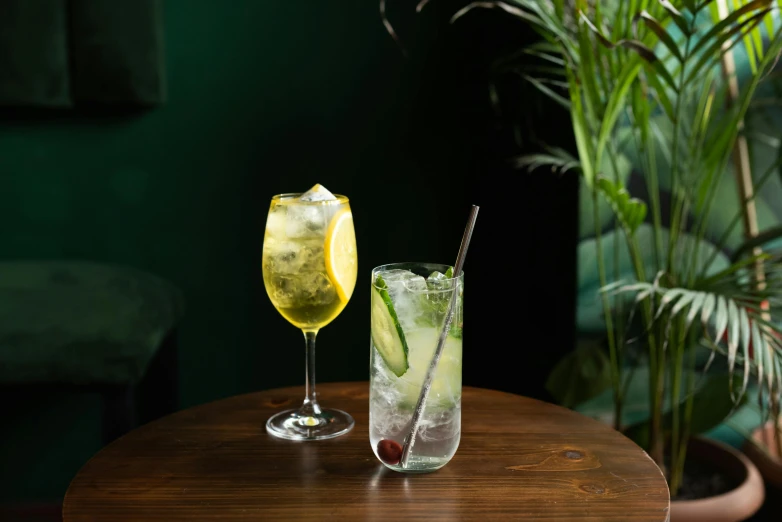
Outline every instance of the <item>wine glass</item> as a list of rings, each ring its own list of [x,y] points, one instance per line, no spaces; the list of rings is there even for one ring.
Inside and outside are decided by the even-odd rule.
[[[273,196],[268,214],[263,245],[262,268],[265,288],[273,305],[283,317],[303,332],[306,344],[306,366],[305,397],[299,409],[280,412],[267,420],[266,429],[271,435],[292,440],[318,440],[336,437],[351,431],[355,421],[348,413],[334,409],[324,409],[318,403],[315,385],[315,344],[318,331],[336,318],[347,304],[354,290],[357,276],[357,252],[353,220],[348,198],[341,195],[334,195],[317,185],[305,194],[282,194]],[[321,195],[313,199],[312,194]]]

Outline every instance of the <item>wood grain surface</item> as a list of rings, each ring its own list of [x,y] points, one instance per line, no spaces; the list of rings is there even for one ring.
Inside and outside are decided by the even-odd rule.
[[[466,387],[463,391],[463,421],[461,443],[451,463],[433,473],[407,476],[387,469],[374,457],[368,438],[368,382],[319,384],[319,398],[322,405],[342,409],[354,416],[357,426],[347,435],[329,440],[309,442],[286,441],[269,436],[264,429],[266,419],[279,410],[299,406],[304,391],[300,386],[238,396],[188,409],[141,427],[99,451],[77,474],[66,493],[63,508],[64,522],[98,521],[297,520],[520,520],[568,520],[666,521],[670,505],[667,484],[659,469],[641,448],[608,426],[558,406],[502,392]]]

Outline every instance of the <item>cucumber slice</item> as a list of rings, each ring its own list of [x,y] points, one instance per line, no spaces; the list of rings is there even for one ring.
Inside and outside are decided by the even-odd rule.
[[[381,276],[377,276],[372,292],[371,305],[371,334],[374,345],[389,369],[398,377],[404,375],[408,369],[408,348],[404,334],[395,311],[385,283]]]

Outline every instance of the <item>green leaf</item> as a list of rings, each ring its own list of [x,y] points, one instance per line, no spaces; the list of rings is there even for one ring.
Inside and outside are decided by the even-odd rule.
[[[741,325],[740,318],[737,305],[733,299],[728,299],[728,326],[727,330],[728,336],[728,357],[729,369],[732,373],[733,371],[738,350]],[[719,338],[714,341],[719,342]]]
[[[752,359],[749,354],[749,346],[751,338],[751,325],[748,318],[746,307],[741,307],[741,345],[742,349],[744,370],[742,380],[742,385],[740,395],[740,397],[744,397],[748,386],[750,371],[751,369]],[[758,346],[754,348],[762,351],[764,350],[764,346]],[[762,378],[758,377],[758,381],[762,384]]]
[[[692,31],[688,22],[684,16],[667,0],[659,0],[660,5],[666,10],[671,17],[675,24],[677,25],[684,35],[690,35]]]
[[[742,384],[742,390],[741,395],[743,395],[747,388],[751,359],[749,356],[749,347],[752,331],[747,312],[746,307],[740,307],[740,324],[741,344],[743,356],[744,370],[744,376]]]
[[[571,408],[579,403],[595,397],[611,386],[611,379],[610,362],[600,342],[592,342],[581,344],[559,360],[547,379],[546,388],[560,405]]]
[[[764,376],[764,369],[767,364],[765,357],[769,350],[759,349],[754,349],[755,360],[758,373],[758,380],[763,382]],[[753,348],[756,347],[760,348],[763,345],[759,328],[757,322],[753,320],[751,331]]]
[[[575,139],[579,154],[584,179],[589,189],[593,188],[595,177],[595,171],[592,162],[592,144],[588,126],[582,104],[581,97],[577,83],[571,71],[568,68],[567,75],[571,100],[571,117]]]
[[[769,37],[773,36],[774,32],[774,17],[772,16],[767,16],[764,21],[767,34]],[[761,36],[761,41],[762,39],[762,34]]]
[[[670,73],[666,68],[663,62],[655,58],[655,60],[647,60],[650,69],[651,68],[674,92],[678,93],[680,89],[676,82],[673,78]]]
[[[671,309],[671,315],[676,316],[689,304],[693,301],[695,297],[703,294],[693,292],[689,292],[682,295]]]
[[[764,10],[761,15],[765,15],[770,10],[766,7],[772,2],[769,0],[752,0],[722,19],[703,35],[691,49],[691,54],[694,55],[705,46],[709,44],[709,51],[704,52],[704,56],[709,56],[714,54],[712,49],[716,50],[729,36],[748,22],[751,18],[740,21],[741,18],[760,9]],[[726,33],[723,31],[739,21],[739,24]]]
[[[648,12],[644,10],[639,13],[634,19],[634,22],[639,19],[643,21],[645,26],[649,28],[678,60],[682,62],[684,59],[679,49],[679,47],[670,35],[655,18],[651,16]]]
[[[717,298],[716,320],[715,333],[714,338],[716,342],[719,342],[727,329],[729,320],[727,300],[722,295]],[[704,325],[709,324],[709,317],[702,321]]]
[[[645,77],[647,81],[652,87],[660,104],[671,122],[676,122],[676,116],[673,104],[670,100],[664,86],[660,82],[657,76],[658,72],[652,65],[647,63],[644,67],[647,73]],[[674,80],[668,76],[671,82]],[[644,130],[648,132],[648,128]]]
[[[599,114],[603,113],[602,108],[603,101],[598,91],[596,80],[599,70],[595,62],[594,55],[597,50],[593,49],[592,43],[586,30],[579,28],[579,47],[580,57],[579,78],[584,94],[584,101],[591,120],[597,119]]]
[[[556,156],[545,154],[529,154],[517,158],[512,161],[515,168],[524,169],[531,171],[541,167],[550,167],[553,172],[557,172],[564,173],[570,170],[579,168],[580,164],[576,161],[561,158]]]
[[[645,219],[647,210],[646,204],[642,201],[636,198],[630,198],[628,192],[604,176],[598,176],[598,188],[607,199],[617,217],[630,235],[632,234]]]
[[[737,109],[724,123],[724,128],[728,129],[727,134],[731,137],[735,137],[740,122],[743,120],[752,98],[761,79],[765,77],[766,71],[773,67],[777,62],[778,55],[782,50],[782,30],[779,30],[774,36],[758,68],[758,73],[752,76],[749,80],[742,88],[741,96],[737,104]],[[715,146],[715,155],[719,155],[720,151],[724,154],[730,154],[732,147],[722,148]]]
[[[536,26],[548,29],[543,21],[538,17],[531,14],[524,10],[520,9],[499,1],[480,1],[473,2],[458,10],[450,19],[450,23],[453,23],[460,19],[473,10],[478,8],[487,9],[497,8],[505,11],[510,14],[528,22]]]
[[[708,324],[712,313],[714,311],[716,304],[716,299],[715,295],[710,293],[707,296],[703,304],[701,311],[701,320],[702,324]]]
[[[632,84],[637,77],[641,67],[641,62],[638,60],[631,60],[625,64],[616,82],[606,106],[599,132],[595,155],[597,165],[601,164],[602,156],[610,138],[618,117],[624,110],[626,106],[626,100]]]
[[[523,75],[523,78],[533,85],[535,87],[542,93],[569,111],[571,108],[571,103],[565,98],[551,89],[539,80],[527,75]]]
[[[654,319],[656,319],[663,315],[663,313],[667,307],[671,305],[684,295],[688,293],[688,290],[681,288],[673,288],[662,291],[662,298],[660,301],[660,305],[656,314]]]
[[[690,325],[691,325],[707,298],[711,294],[697,293],[694,297],[690,306],[685,325],[685,330],[688,330]]]
[[[594,237],[596,225],[602,230],[616,219],[609,201],[603,197],[593,198],[592,191],[587,188],[583,179],[581,179],[579,193],[579,238]],[[617,153],[612,162],[606,154],[599,170],[604,177],[613,180],[617,180],[620,184],[625,185],[630,177],[633,165],[629,159],[622,153]],[[599,205],[596,214],[594,204]],[[621,129],[617,134],[622,134]],[[617,148],[621,148],[617,143]],[[597,222],[594,221],[597,216]]]
[[[490,9],[494,8],[502,10],[531,24],[534,30],[550,41],[558,41],[571,52],[575,51],[574,47],[570,41],[561,20],[540,8],[535,0],[513,0],[524,8],[522,9],[501,1],[495,0],[491,1],[480,1],[472,2],[455,13],[451,18],[451,24],[476,8]]]
[[[723,341],[723,334],[727,333],[727,353],[728,371],[732,376],[735,371],[736,363],[740,362],[743,368],[740,395],[744,395],[748,386],[753,361],[759,374],[761,369],[757,367],[758,360],[750,357],[749,350],[751,343],[755,352],[767,350],[776,342],[776,336],[782,336],[779,322],[769,322],[759,315],[759,303],[769,295],[769,290],[757,290],[748,279],[744,286],[734,283],[733,287],[716,286],[724,291],[726,295],[683,288],[666,288],[650,283],[625,284],[612,291],[618,294],[629,292],[638,295],[650,292],[660,295],[660,304],[654,318],[657,321],[667,309],[668,313],[666,320],[670,322],[685,312],[689,306],[696,309],[687,311],[687,330],[680,333],[685,333],[689,330],[690,320],[697,316],[697,308],[701,302],[701,321],[704,334],[710,349],[723,351],[720,345]],[[776,373],[776,364],[763,360],[762,372],[769,383],[780,377]],[[779,278],[768,277],[766,284],[774,287],[773,295],[779,295],[782,282]],[[757,327],[756,323],[763,325],[763,329],[756,335],[752,330]],[[711,324],[715,325],[713,337],[708,334]],[[772,388],[767,388],[767,393],[780,393]],[[782,353],[777,353],[774,359],[782,359]],[[763,385],[762,379],[759,375],[757,380],[759,385]],[[773,273],[771,269],[767,268],[766,273]],[[714,305],[716,301],[716,313]]]
[[[621,47],[629,49],[633,51],[647,62],[651,67],[674,91],[678,91],[676,84],[672,77],[663,64],[651,49],[642,42],[630,39],[623,39],[613,42],[603,35],[600,31],[586,16],[583,12],[580,12],[580,18],[592,31],[596,36],[601,44],[610,49]]]
[[[633,50],[649,62],[657,60],[656,56],[652,50],[641,42],[637,40],[627,39],[623,39],[613,42],[608,38],[602,34],[600,30],[589,19],[583,11],[579,11],[580,18],[595,35],[600,43],[607,48],[612,49],[619,47],[627,48]]]
[[[632,83],[631,106],[634,119],[633,126],[638,128],[641,139],[641,143],[646,143],[648,139],[648,121],[651,110],[648,101],[648,97],[645,93],[644,88],[648,86],[642,81]],[[631,127],[631,132],[634,130]]]
[[[742,36],[755,28],[762,20],[762,19],[770,10],[767,9],[753,16],[733,27],[728,31],[717,36],[714,41],[703,53],[701,57],[692,69],[691,69],[686,81],[688,84],[695,79],[700,72],[707,64],[716,62],[738,42]],[[722,45],[738,35],[739,37],[729,42],[727,46]]]
[[[758,61],[762,58],[764,51],[760,29],[753,29],[750,34],[745,34],[743,39],[744,43],[744,47],[747,54],[747,60],[750,67],[750,73],[754,75],[757,73],[757,69]],[[742,0],[733,0],[734,10],[739,10],[742,6]],[[771,17],[764,17],[767,20]]]

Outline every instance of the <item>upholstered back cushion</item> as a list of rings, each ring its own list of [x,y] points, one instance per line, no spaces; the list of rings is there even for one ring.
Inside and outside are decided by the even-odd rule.
[[[183,312],[183,299],[179,290],[162,278],[132,268],[86,262],[0,262],[0,383],[45,382],[84,384],[127,383],[139,380],[165,336],[173,329]]]

